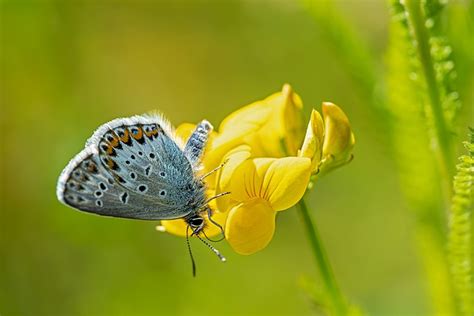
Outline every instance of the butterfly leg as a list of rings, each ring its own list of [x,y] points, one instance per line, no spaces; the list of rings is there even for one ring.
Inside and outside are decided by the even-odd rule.
[[[212,219],[212,211],[210,207],[208,207],[207,210],[208,217],[209,221],[215,225],[220,229],[222,234],[222,238],[221,238],[217,240],[212,240],[208,237],[206,236],[207,239],[213,242],[218,242],[224,239],[225,239],[225,233],[223,227],[218,223]]]
[[[211,124],[207,120],[203,120],[198,124],[196,128],[191,135],[186,144],[184,150],[185,155],[194,166],[198,165],[200,161],[210,134],[213,128]]]
[[[232,192],[223,192],[221,193],[220,193],[206,200],[205,204],[207,204],[211,201],[220,197],[230,194]]]

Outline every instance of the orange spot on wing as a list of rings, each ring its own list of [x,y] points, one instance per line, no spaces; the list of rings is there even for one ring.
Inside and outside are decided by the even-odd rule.
[[[106,153],[110,155],[111,154],[115,151],[114,150],[112,146],[110,145],[108,145],[107,148]]]
[[[132,137],[137,140],[141,139],[143,136],[143,131],[141,127],[137,127],[138,131],[138,133],[136,135],[132,133]]]
[[[114,134],[113,136],[113,140],[108,142],[110,143],[109,144],[113,147],[115,148],[116,147],[119,145],[119,137]]]
[[[145,135],[148,137],[150,137],[158,134],[158,130],[157,129],[153,129],[151,130],[149,131],[151,132],[146,132],[145,130]]]
[[[107,164],[110,169],[114,169],[115,165],[115,163],[112,159],[108,159]]]
[[[124,134],[120,139],[122,142],[127,143],[129,140],[130,135],[128,129],[125,129],[124,132]]]

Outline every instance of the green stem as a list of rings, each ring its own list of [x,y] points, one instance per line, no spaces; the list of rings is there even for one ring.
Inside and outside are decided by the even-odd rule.
[[[431,108],[431,113],[433,118],[434,132],[436,138],[436,142],[438,146],[437,154],[441,172],[446,184],[444,189],[449,193],[445,196],[449,201],[451,189],[450,182],[453,167],[450,162],[453,160],[450,133],[444,115],[437,81],[430,49],[429,36],[421,6],[421,1],[417,0],[406,0],[406,8],[409,15],[409,20],[412,25],[422,68],[427,87]]]
[[[298,203],[299,208],[313,252],[319,268],[325,287],[331,301],[332,307],[333,305],[335,315],[347,315],[348,309],[346,302],[338,286],[331,266],[327,255],[322,243],[318,232],[316,226],[315,226],[311,217],[309,211],[303,198]]]

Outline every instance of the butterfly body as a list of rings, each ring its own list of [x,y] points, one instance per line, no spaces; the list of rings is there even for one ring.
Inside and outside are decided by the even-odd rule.
[[[197,175],[200,168],[200,162],[212,125],[206,121],[202,121],[185,144],[175,136],[171,125],[159,115],[116,119],[101,126],[86,143],[85,148],[69,162],[59,178],[57,188],[58,199],[65,204],[79,210],[106,216],[147,220],[156,220],[184,218],[193,229],[200,221],[202,212],[208,209],[205,192],[206,186],[202,179]]]

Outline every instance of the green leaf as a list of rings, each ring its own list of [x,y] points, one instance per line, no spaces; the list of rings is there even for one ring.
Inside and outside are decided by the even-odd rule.
[[[458,308],[461,315],[474,315],[473,290],[473,282],[472,257],[473,253],[472,242],[472,216],[474,204],[473,200],[474,194],[474,130],[470,129],[469,142],[465,142],[465,147],[469,154],[459,157],[460,162],[457,166],[457,173],[453,181],[454,194],[452,200],[449,215],[449,228],[448,243],[450,270],[455,291]]]
[[[434,0],[426,0],[424,7],[425,15],[425,24],[429,38],[430,51],[433,63],[434,73],[439,89],[439,96],[444,114],[450,131],[455,132],[454,122],[461,107],[460,97],[456,85],[457,74],[453,57],[453,50],[448,41],[443,23],[443,13],[446,5],[446,1]]]
[[[439,87],[434,75],[434,70],[428,46],[430,41],[427,33],[422,30],[425,23],[418,1],[409,1],[412,11],[400,1],[392,1],[392,22],[390,26],[389,46],[386,58],[387,66],[386,78],[387,88],[387,107],[392,119],[390,124],[394,153],[398,166],[401,185],[411,208],[415,213],[417,221],[416,234],[424,269],[429,285],[433,308],[437,314],[449,315],[454,314],[455,308],[450,282],[449,271],[445,250],[444,211],[449,200],[450,188],[449,184],[450,148],[450,141],[438,93]],[[418,11],[413,15],[412,10]]]

